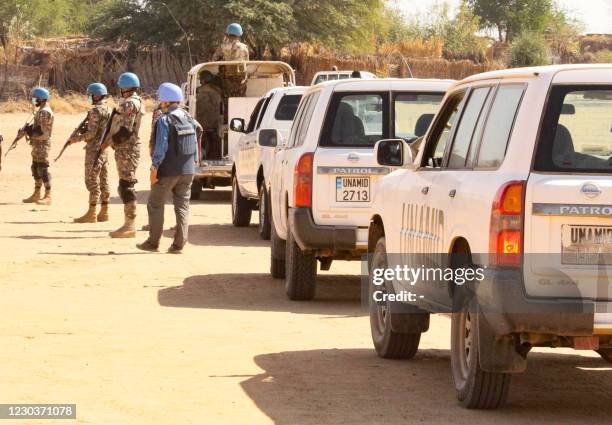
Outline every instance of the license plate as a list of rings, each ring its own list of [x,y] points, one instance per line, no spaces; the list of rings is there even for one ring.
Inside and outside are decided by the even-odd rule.
[[[612,265],[612,226],[590,226],[562,225],[562,263],[570,265]]]
[[[370,177],[346,177],[336,176],[336,202],[370,202]]]

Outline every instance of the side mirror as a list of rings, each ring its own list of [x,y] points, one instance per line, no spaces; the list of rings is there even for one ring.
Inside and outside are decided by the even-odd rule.
[[[244,119],[240,118],[232,118],[230,122],[230,129],[235,132],[244,133],[246,127]]]
[[[275,129],[260,129],[258,136],[258,143],[260,146],[271,147],[277,147],[280,137],[279,132]]]
[[[411,164],[414,159],[412,151],[408,143],[401,139],[385,139],[377,142],[374,148],[374,154],[379,165],[396,167],[400,167],[406,164]]]

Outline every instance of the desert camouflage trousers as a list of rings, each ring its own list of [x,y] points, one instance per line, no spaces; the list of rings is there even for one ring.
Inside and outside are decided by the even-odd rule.
[[[136,174],[140,156],[140,142],[136,143],[124,143],[116,147],[115,152],[115,158],[119,179],[118,192],[125,206],[136,202],[136,194],[135,185],[137,182]],[[127,215],[133,214],[126,211]]]
[[[49,165],[50,140],[44,141],[31,141],[31,149],[32,161],[36,163],[43,163]]]
[[[94,205],[101,203],[103,204],[108,203],[110,196],[110,191],[108,173],[108,156],[106,152],[102,153],[97,164],[94,163],[97,152],[97,149],[86,149],[85,158],[85,183],[86,187],[89,192],[89,204]]]
[[[119,179],[129,182],[137,182],[136,175],[136,171],[139,163],[140,155],[140,143],[123,143],[115,148],[115,158]]]

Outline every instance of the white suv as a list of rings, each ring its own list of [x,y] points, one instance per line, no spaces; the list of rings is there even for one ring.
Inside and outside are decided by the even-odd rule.
[[[452,312],[451,362],[457,397],[468,408],[497,408],[505,402],[512,373],[525,371],[527,354],[532,347],[570,347],[597,351],[607,362],[612,359],[612,65],[573,65],[495,71],[466,78],[449,90],[413,161],[414,146],[409,147],[404,141],[380,141],[375,150],[379,166],[402,166],[380,182],[369,231],[370,269],[370,315],[372,338],[379,356],[390,358],[411,358],[417,351],[420,335],[429,328],[429,313]],[[401,274],[406,270],[420,273],[411,279]]]
[[[390,168],[377,166],[373,155],[374,144],[381,139],[396,138],[411,140],[425,133],[451,81],[407,79],[373,79],[326,82],[309,88],[302,99],[286,146],[276,153],[271,183],[272,228],[271,273],[276,278],[286,277],[286,291],[291,300],[308,300],[314,297],[318,259],[323,270],[328,270],[333,259],[352,260],[367,252],[367,234],[373,198],[376,194],[378,182],[382,176],[390,172]]]
[[[265,94],[256,105],[252,112],[247,126],[243,118],[235,118],[230,121],[230,128],[234,131],[241,133],[236,150],[233,154],[234,163],[232,169],[232,200],[231,204],[232,222],[235,226],[241,227],[248,226],[251,220],[251,213],[254,206],[259,208],[259,235],[264,239],[270,239],[269,200],[269,193],[271,165],[275,148],[285,143],[299,103],[306,88],[302,87],[275,88]]]

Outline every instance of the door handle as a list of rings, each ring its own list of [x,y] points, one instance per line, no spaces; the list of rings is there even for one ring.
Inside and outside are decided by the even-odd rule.
[[[421,191],[423,193],[421,194],[427,195],[429,191],[429,187],[428,186],[424,186],[426,187],[423,187]]]
[[[456,194],[456,190],[454,189],[452,189],[449,193],[449,197],[454,198]]]

